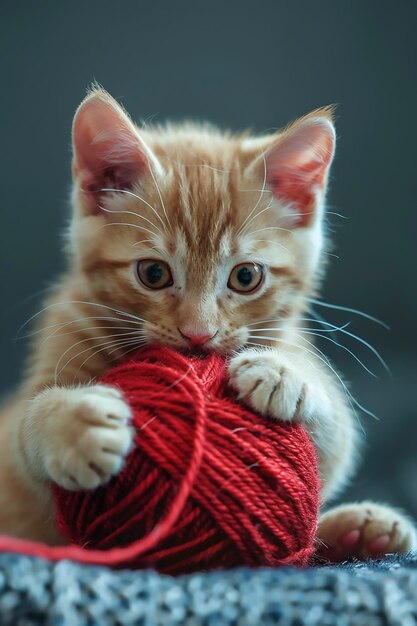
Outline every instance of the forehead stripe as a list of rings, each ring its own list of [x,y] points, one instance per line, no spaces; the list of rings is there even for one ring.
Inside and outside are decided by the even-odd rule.
[[[285,276],[286,277],[291,277],[293,276],[293,272],[290,268],[286,267],[269,267],[269,270],[272,275],[279,277]]]

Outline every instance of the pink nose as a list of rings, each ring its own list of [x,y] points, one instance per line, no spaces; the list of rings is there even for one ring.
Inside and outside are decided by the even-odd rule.
[[[201,346],[214,337],[217,333],[217,331],[212,334],[194,334],[189,331],[184,332],[180,329],[178,329],[181,335],[185,338],[189,340],[193,346]]]

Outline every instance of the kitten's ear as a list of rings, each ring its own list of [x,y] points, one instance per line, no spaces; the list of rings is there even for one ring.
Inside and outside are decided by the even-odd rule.
[[[94,90],[83,101],[76,112],[73,124],[73,162],[72,171],[74,183],[80,192],[80,201],[83,208],[92,213],[100,213],[100,190],[105,188],[130,190],[140,179],[151,166],[157,174],[163,171],[158,160],[143,140],[129,117],[121,107],[109,94],[102,90]]]
[[[314,219],[323,202],[326,189],[329,169],[334,155],[335,145],[335,133],[331,109],[321,109],[297,121],[279,135],[255,162],[250,166],[258,169],[258,176],[265,178],[266,185],[272,192],[273,196],[284,204],[288,213],[293,213],[291,222],[292,226],[308,226]]]

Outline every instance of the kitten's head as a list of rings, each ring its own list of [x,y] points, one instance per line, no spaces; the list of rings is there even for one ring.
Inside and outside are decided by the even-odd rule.
[[[285,328],[293,323],[314,288],[320,272],[323,242],[322,219],[328,174],[334,151],[335,136],[330,109],[321,109],[299,120],[281,132],[269,136],[232,135],[206,125],[187,124],[137,128],[117,102],[103,90],[93,90],[76,112],[73,130],[74,155],[73,166],[74,217],[71,232],[73,266],[89,299],[143,318],[143,332],[148,342],[158,341],[179,348],[203,348],[227,353],[251,342],[264,344],[262,328]]]

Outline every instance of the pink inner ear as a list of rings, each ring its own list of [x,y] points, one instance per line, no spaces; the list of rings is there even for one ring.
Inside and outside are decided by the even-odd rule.
[[[133,125],[125,113],[110,97],[100,94],[91,96],[80,107],[75,116],[73,128],[73,142],[74,150],[73,177],[78,183],[84,195],[81,199],[85,207],[91,212],[96,213],[100,212],[100,190],[104,188],[130,190],[143,173],[147,165],[147,157],[144,153],[145,149]]]
[[[84,175],[83,188],[85,191],[97,193],[102,189],[131,190],[135,180],[139,178],[142,167],[135,164],[109,165],[103,162],[103,166],[94,173],[87,171]]]
[[[272,187],[275,196],[293,204],[298,212],[296,221],[296,225],[301,226],[307,225],[314,209],[315,199],[315,190],[319,187],[323,185],[323,176],[322,167],[318,167],[317,162],[312,163],[297,167],[293,169],[282,167],[279,171],[275,172],[273,177],[268,181]]]
[[[314,215],[317,191],[324,191],[327,179],[327,175],[334,151],[334,131],[332,125],[326,119],[320,121],[309,120],[282,139],[266,156],[267,181],[272,189],[274,196],[294,205],[297,226],[307,226]]]

